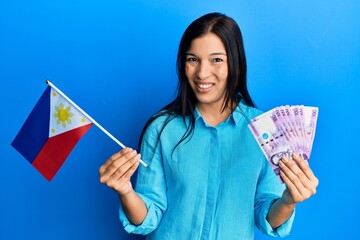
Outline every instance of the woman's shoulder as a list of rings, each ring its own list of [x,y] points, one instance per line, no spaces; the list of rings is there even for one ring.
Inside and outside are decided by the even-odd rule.
[[[161,111],[154,115],[150,118],[150,122],[147,127],[147,131],[154,132],[158,133],[162,131],[165,125],[167,125],[180,117],[174,113],[172,113],[165,111]]]
[[[244,112],[249,119],[251,119],[260,115],[264,112],[263,111],[255,107],[249,106],[242,102],[240,102],[237,107],[235,111]]]

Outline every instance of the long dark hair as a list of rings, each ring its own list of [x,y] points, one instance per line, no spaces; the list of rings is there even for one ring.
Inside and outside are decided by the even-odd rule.
[[[226,50],[228,66],[228,78],[225,96],[222,111],[229,107],[233,111],[236,105],[242,100],[246,105],[254,107],[254,103],[251,98],[247,89],[247,66],[241,31],[237,23],[232,18],[220,13],[209,13],[197,19],[188,26],[181,39],[179,46],[177,58],[177,72],[179,81],[177,91],[177,97],[171,103],[164,107],[147,121],[142,132],[139,142],[139,151],[140,149],[143,136],[148,126],[156,119],[161,116],[167,116],[159,135],[158,140],[162,132],[168,123],[177,116],[182,116],[185,125],[187,117],[190,120],[186,131],[174,149],[194,132],[195,124],[195,119],[194,112],[197,99],[189,84],[185,74],[185,70],[186,54],[193,40],[202,36],[208,33],[216,34],[222,41]]]

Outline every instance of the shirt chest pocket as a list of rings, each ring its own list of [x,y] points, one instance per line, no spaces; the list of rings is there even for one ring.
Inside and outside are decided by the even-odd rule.
[[[181,163],[190,162],[193,164],[195,164],[205,160],[202,159],[208,159],[208,157],[210,153],[210,140],[206,137],[194,136],[189,140],[191,141],[186,141],[189,139],[187,139],[181,143],[177,146],[169,157],[170,161],[174,163]]]
[[[166,154],[168,155],[164,158],[165,162],[165,165],[168,165],[169,174],[174,177],[176,176],[177,181],[181,182],[183,180],[188,182],[190,178],[193,181],[197,179],[204,179],[204,177],[207,173],[206,169],[207,169],[209,165],[210,155],[210,151],[208,141],[206,139],[193,136],[193,137],[190,141],[186,142],[186,140],[176,147],[174,151]]]

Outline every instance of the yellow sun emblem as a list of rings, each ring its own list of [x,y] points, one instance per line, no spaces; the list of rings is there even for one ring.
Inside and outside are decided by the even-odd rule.
[[[60,106],[55,106],[56,113],[53,114],[54,117],[57,118],[57,124],[59,124],[61,123],[63,127],[66,127],[66,124],[70,124],[72,123],[70,118],[74,116],[75,115],[71,112],[70,111],[70,106],[67,106],[65,109],[63,103],[61,103]]]

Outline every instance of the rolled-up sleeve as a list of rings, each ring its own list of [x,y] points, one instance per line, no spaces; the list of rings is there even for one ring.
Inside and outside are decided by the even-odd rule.
[[[264,163],[262,173],[258,183],[255,199],[255,223],[258,228],[264,233],[270,236],[277,237],[277,236],[282,237],[289,235],[291,230],[293,221],[295,216],[295,209],[287,221],[277,228],[273,229],[269,223],[266,218],[273,202],[282,196],[282,194],[285,189],[285,184],[281,185],[279,181],[270,166],[264,158]]]
[[[156,144],[158,134],[157,131],[155,121],[149,127],[144,135],[141,147],[141,152],[142,160],[146,162],[149,165],[146,167],[139,165],[137,178],[135,188],[135,190],[143,200],[148,210],[147,214],[143,222],[139,225],[133,225],[128,219],[121,206],[119,210],[119,217],[125,229],[128,233],[132,233],[145,235],[155,230],[161,220],[163,214],[167,207],[166,189],[166,185],[161,154],[161,143]]]
[[[153,231],[157,227],[159,219],[159,216],[161,216],[161,210],[156,208],[156,207],[153,202],[149,199],[140,194],[139,194],[142,199],[143,199],[146,206],[148,210],[148,212],[142,224],[138,225],[134,225],[129,221],[120,204],[119,215],[120,221],[121,221],[126,232],[145,235]]]
[[[266,218],[269,210],[273,201],[269,201],[271,202],[267,202],[263,205],[261,210],[259,214],[259,229],[264,233],[270,236],[277,237],[277,236],[281,237],[285,237],[289,235],[291,230],[293,221],[295,216],[295,209],[292,214],[287,221],[282,224],[282,225],[275,229],[272,228],[270,224],[267,220]]]

